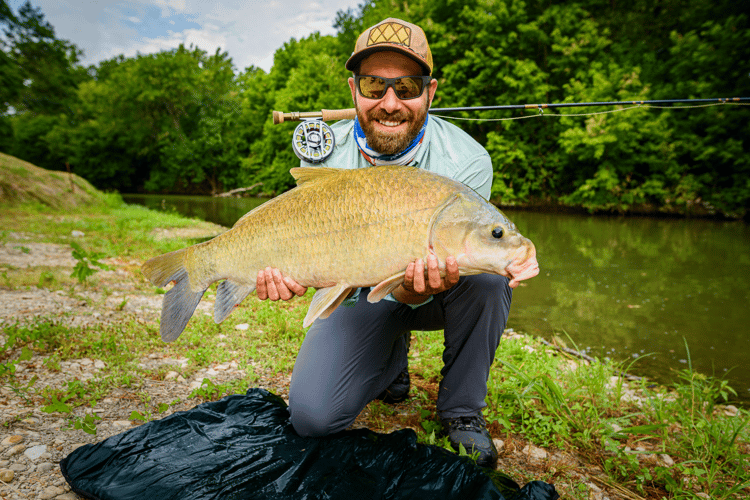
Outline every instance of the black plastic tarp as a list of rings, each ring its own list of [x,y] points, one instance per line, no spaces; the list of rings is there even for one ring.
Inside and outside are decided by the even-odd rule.
[[[414,431],[404,430],[382,435],[365,429],[342,432],[325,438],[304,438],[297,435],[290,424],[286,405],[282,399],[262,389],[250,389],[246,395],[234,395],[150,422],[95,444],[82,446],[61,461],[62,473],[74,491],[85,498],[98,500],[321,499],[462,499],[555,500],[558,496],[553,486],[540,481],[531,482],[522,488],[504,475],[494,472],[487,473],[465,457],[459,457],[438,447],[418,444]]]

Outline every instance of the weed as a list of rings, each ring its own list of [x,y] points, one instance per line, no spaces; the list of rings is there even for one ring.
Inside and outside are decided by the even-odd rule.
[[[71,245],[73,249],[72,254],[73,258],[77,261],[71,274],[71,277],[75,277],[82,284],[92,275],[96,273],[100,269],[107,270],[111,268],[107,265],[97,261],[105,256],[105,254],[100,252],[86,252],[77,242],[72,242]],[[100,268],[98,269],[91,268],[91,265]]]

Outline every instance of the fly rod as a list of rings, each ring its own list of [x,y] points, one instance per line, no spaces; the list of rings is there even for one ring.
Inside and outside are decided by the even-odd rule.
[[[561,108],[592,106],[642,105],[704,104],[709,103],[721,104],[730,103],[750,102],[750,97],[736,97],[732,98],[681,99],[631,101],[615,101],[572,103],[533,104],[520,104],[489,106],[452,107],[448,108],[430,108],[429,113],[469,112],[499,110],[534,109],[539,110]],[[290,121],[302,121],[315,119],[326,121],[349,119],[355,118],[356,114],[354,107],[345,109],[313,111],[309,112],[292,112],[286,113],[279,111],[273,111],[273,123],[278,124]]]

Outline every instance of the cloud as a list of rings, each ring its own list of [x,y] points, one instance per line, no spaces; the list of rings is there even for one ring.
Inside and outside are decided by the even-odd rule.
[[[54,27],[58,37],[71,41],[84,51],[83,64],[91,64],[123,54],[127,57],[177,48],[180,43],[187,45],[191,43],[212,54],[218,48],[229,53],[238,71],[253,65],[268,71],[272,65],[274,52],[292,37],[299,39],[317,31],[324,35],[334,34],[333,22],[337,11],[356,7],[362,0],[319,0],[306,3],[295,0],[221,0],[210,2],[203,0],[97,0],[32,0],[34,6],[40,7],[46,18]],[[10,5],[16,12],[24,0],[9,0]]]

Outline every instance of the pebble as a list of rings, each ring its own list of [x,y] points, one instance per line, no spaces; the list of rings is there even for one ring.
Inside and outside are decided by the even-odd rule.
[[[671,467],[675,465],[674,461],[669,455],[665,454],[661,454],[660,457],[666,466]]]
[[[235,326],[235,329],[243,331],[249,329],[249,324],[245,323],[241,324],[239,324]]]
[[[59,487],[55,486],[49,486],[43,490],[40,494],[38,498],[41,500],[48,500],[53,498],[66,492],[65,490]]]
[[[25,447],[24,445],[20,444],[18,445],[13,446],[6,451],[5,455],[11,457],[20,453],[24,451]]]
[[[14,478],[15,474],[14,471],[7,469],[4,469],[0,470],[0,480],[1,480],[6,483],[10,483]]]
[[[4,446],[10,446],[18,444],[22,442],[23,440],[23,436],[17,435],[10,435],[12,436],[7,436],[2,442],[3,447]]]
[[[33,446],[25,450],[24,453],[30,460],[35,460],[39,458],[47,451],[47,445],[36,445],[38,446]]]
[[[523,448],[522,453],[526,455],[533,460],[545,460],[547,457],[547,451],[530,444]]]
[[[36,470],[42,473],[51,471],[55,466],[54,464],[47,462],[38,465],[36,469]]]

